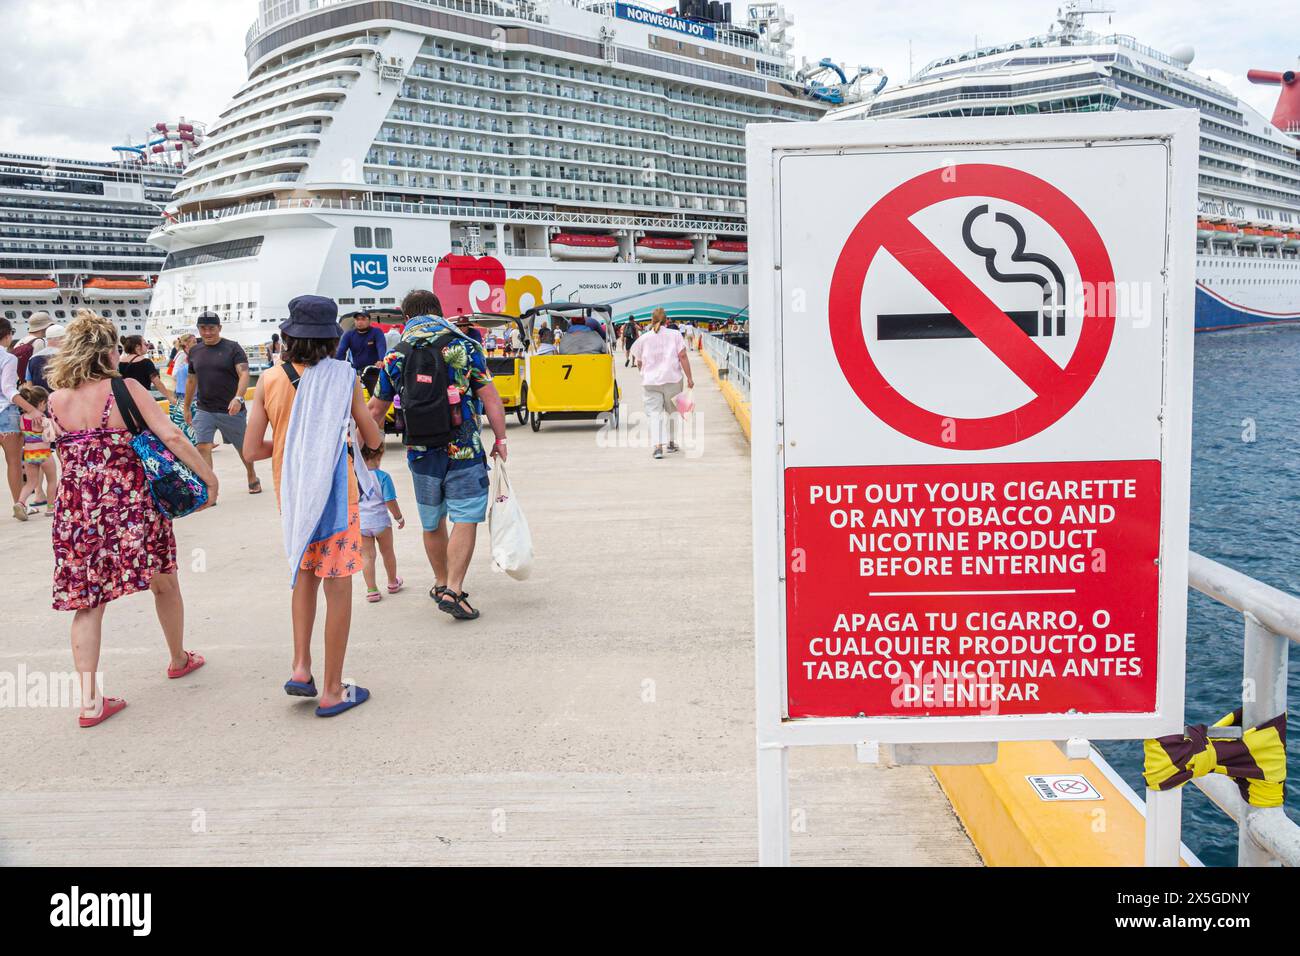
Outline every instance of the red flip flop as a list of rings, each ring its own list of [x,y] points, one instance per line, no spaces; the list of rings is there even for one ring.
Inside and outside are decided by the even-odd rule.
[[[168,678],[174,679],[182,677],[201,667],[205,664],[205,659],[197,653],[186,651],[187,658],[185,666],[177,670],[169,667],[167,671]]]
[[[127,704],[123,698],[104,697],[100,715],[91,717],[85,716],[79,716],[79,724],[81,728],[89,728],[101,723],[125,708]]]

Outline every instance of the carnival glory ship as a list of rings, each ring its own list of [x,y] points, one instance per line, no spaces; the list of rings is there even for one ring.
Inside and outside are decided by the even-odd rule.
[[[143,334],[155,279],[164,263],[164,254],[147,240],[162,220],[162,211],[179,181],[190,149],[202,139],[202,128],[184,121],[157,124],[139,145],[116,146],[114,160],[94,161],[0,152],[0,314],[14,325],[19,337],[26,333],[28,319],[37,311],[48,311],[56,322],[66,323],[78,307],[90,307],[113,319],[123,334]]]
[[[336,298],[344,315],[362,310],[393,313],[409,288],[433,288],[449,313],[514,312],[552,299],[608,303],[617,316],[646,316],[659,305],[679,319],[726,320],[746,314],[745,125],[752,122],[814,120],[853,97],[872,71],[861,67],[852,76],[828,60],[796,71],[790,53],[790,23],[779,3],[750,3],[744,23],[732,23],[731,4],[686,1],[669,11],[609,0],[262,0],[260,16],[247,35],[248,79],[212,125],[173,198],[167,222],[150,238],[169,252],[150,315],[158,337],[191,325],[204,308],[222,313],[228,332],[251,346],[269,338],[295,295],[313,292]]]
[[[1201,111],[1195,325],[1201,331],[1300,321],[1300,85],[1295,72],[1250,71],[1251,82],[1281,85],[1282,91],[1271,123],[1221,85],[1189,70],[1195,51],[1186,46],[1166,54],[1122,35],[1100,35],[1085,28],[1085,17],[1094,12],[1074,2],[1066,4],[1049,33],[1020,41],[977,49],[930,63],[909,81],[869,101],[836,109],[828,120],[922,117],[982,116],[1187,107]]]

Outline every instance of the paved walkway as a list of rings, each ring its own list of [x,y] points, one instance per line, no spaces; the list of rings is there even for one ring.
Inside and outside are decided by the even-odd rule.
[[[163,646],[147,594],[124,599],[107,612],[103,665],[109,692],[129,699],[128,711],[96,729],[79,730],[72,710],[32,706],[0,709],[0,863],[67,865],[345,863],[747,864],[756,861],[748,446],[697,358],[699,429],[688,452],[656,463],[643,442],[637,376],[620,373],[629,413],[617,438],[588,423],[547,423],[538,435],[511,422],[512,474],[535,537],[538,565],[527,583],[492,573],[484,534],[468,585],[483,619],[462,625],[433,609],[417,521],[397,533],[400,570],[412,586],[374,606],[363,602],[359,575],[347,675],[372,689],[372,701],[337,720],[317,720],[309,705],[281,694],[290,659],[288,591],[269,465],[261,467],[269,493],[250,498],[232,449],[216,452],[223,488],[220,507],[176,523],[191,647],[208,656],[208,666],[187,679],[167,681]],[[796,864],[978,865],[979,860],[930,773],[922,768],[882,770],[854,763],[849,747],[793,753],[792,805],[804,813],[792,849]],[[0,544],[8,566],[0,676],[69,671],[68,615],[49,611],[49,519],[19,523],[0,517]],[[408,517],[416,511],[400,446],[391,445],[385,461]]]

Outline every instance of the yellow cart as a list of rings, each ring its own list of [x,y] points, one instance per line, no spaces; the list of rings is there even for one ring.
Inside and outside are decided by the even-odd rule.
[[[514,411],[521,426],[528,420],[527,397],[528,386],[525,376],[525,368],[530,340],[528,330],[520,318],[504,314],[490,313],[476,313],[466,316],[470,324],[484,331],[494,331],[508,343],[510,327],[519,328],[524,348],[518,354],[487,355],[486,362],[507,414]]]
[[[604,420],[616,428],[619,420],[619,395],[612,352],[613,326],[610,306],[571,302],[557,302],[542,305],[528,311],[520,319],[533,349],[528,356],[525,399],[529,422],[534,432],[539,431],[544,420]],[[582,354],[565,354],[564,336],[579,318],[603,338],[603,352]],[[535,352],[539,329],[546,325],[560,335],[559,351],[541,354]]]

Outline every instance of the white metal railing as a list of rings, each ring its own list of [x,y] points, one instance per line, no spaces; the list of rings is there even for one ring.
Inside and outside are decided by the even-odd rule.
[[[432,203],[402,203],[356,200],[342,200],[320,197],[305,197],[289,199],[266,200],[199,212],[184,213],[173,218],[174,223],[185,223],[218,220],[243,214],[282,210],[329,210],[429,215],[453,218],[580,225],[609,228],[624,228],[700,232],[720,234],[744,234],[747,227],[745,221],[729,222],[688,219],[683,216],[623,216],[468,206]]]
[[[1196,553],[1191,552],[1188,569],[1189,586],[1244,615],[1244,657],[1242,691],[1242,727],[1253,727],[1287,711],[1288,664],[1289,642],[1300,643],[1300,599]],[[1238,866],[1300,865],[1300,825],[1288,818],[1282,808],[1255,808],[1242,799],[1236,783],[1222,774],[1210,774],[1191,781],[1238,824]],[[1181,826],[1181,790],[1159,792],[1147,789],[1146,856],[1148,865],[1177,865]]]
[[[711,333],[702,333],[701,340],[704,349],[718,369],[719,377],[731,382],[746,400],[750,400],[750,357],[748,351],[740,348]]]

